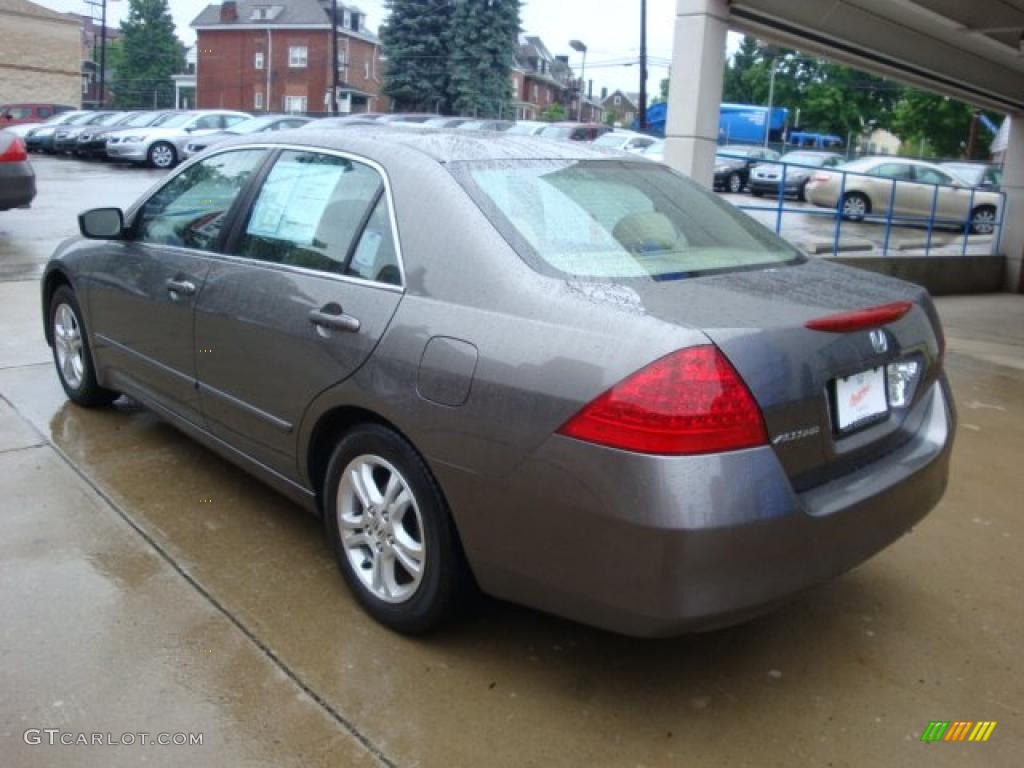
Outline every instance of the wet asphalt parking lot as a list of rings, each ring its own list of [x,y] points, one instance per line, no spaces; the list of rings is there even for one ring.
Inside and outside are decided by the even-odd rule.
[[[949,489],[942,503],[918,528],[871,561],[764,618],[726,630],[658,642],[623,638],[486,599],[457,625],[418,641],[391,634],[364,616],[345,589],[316,520],[127,400],[103,411],[84,411],[66,403],[43,340],[35,276],[55,244],[75,231],[75,213],[88,206],[127,204],[161,176],[157,172],[40,158],[40,195],[32,209],[0,213],[0,762],[12,766],[550,766],[1018,766],[1024,753],[1024,664],[1021,660],[1024,510],[1024,297],[1002,295],[938,300],[949,338],[947,361],[961,418]],[[203,745],[32,745],[28,729],[57,729],[64,733],[203,733]],[[921,744],[920,736],[930,720],[997,720],[989,742]]]

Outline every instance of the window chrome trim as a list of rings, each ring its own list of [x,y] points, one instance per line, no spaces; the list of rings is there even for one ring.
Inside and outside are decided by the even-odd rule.
[[[213,150],[190,158],[184,162],[170,175],[153,186],[126,211],[125,218],[134,221],[134,217],[148,200],[192,165],[229,152],[257,149],[322,153],[361,163],[375,170],[382,179],[387,200],[392,234],[401,282],[399,285],[307,268],[255,259],[238,255],[135,240],[126,242],[181,251],[194,255],[198,253],[210,258],[267,267],[367,286],[404,294],[407,285],[404,255],[398,229],[396,209],[390,178],[383,166],[375,161],[356,154],[340,150],[294,144],[260,143],[247,143]]]

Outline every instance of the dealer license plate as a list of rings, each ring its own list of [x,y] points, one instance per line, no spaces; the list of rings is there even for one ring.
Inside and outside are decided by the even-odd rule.
[[[888,403],[886,391],[886,381],[884,368],[880,367],[858,373],[848,377],[838,378],[834,381],[834,398],[837,431],[842,434],[885,418],[888,413]]]

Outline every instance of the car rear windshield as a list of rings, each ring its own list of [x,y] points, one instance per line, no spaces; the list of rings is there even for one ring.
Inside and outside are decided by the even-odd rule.
[[[450,170],[512,247],[537,271],[562,277],[617,280],[628,278],[663,280],[801,262],[804,258],[781,238],[686,178],[664,166],[643,161],[593,160],[529,160],[451,163]]]

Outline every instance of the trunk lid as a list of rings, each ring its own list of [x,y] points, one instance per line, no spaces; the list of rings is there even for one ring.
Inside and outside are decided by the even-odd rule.
[[[941,331],[931,302],[924,288],[873,273],[810,260],[802,265],[724,274],[686,280],[646,284],[636,288],[649,315],[702,331],[720,348],[745,381],[762,410],[772,447],[798,491],[812,487],[878,458],[908,440],[916,430],[915,405],[940,372]],[[888,416],[866,427],[839,434],[835,424],[834,380],[899,361],[917,361],[919,370],[908,407],[890,407]],[[869,329],[840,333],[811,330],[804,324],[815,319],[900,301],[913,302],[908,313],[884,327],[884,343],[872,340]]]

